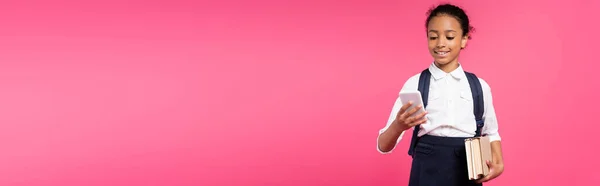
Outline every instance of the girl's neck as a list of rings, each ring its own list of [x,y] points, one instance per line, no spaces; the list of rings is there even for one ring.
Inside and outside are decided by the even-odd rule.
[[[446,64],[443,64],[443,65],[436,62],[435,63],[436,66],[443,71],[447,73],[449,73],[455,70],[459,67],[459,65],[458,61],[454,61]]]

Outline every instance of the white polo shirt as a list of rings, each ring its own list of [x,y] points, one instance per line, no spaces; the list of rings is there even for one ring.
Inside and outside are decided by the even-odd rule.
[[[451,137],[471,137],[475,136],[476,124],[473,108],[473,100],[468,80],[463,70],[461,65],[455,70],[449,73],[444,72],[432,63],[429,68],[431,74],[430,88],[428,97],[427,112],[427,122],[422,124],[418,136],[422,136],[426,134],[434,136]],[[483,116],[485,121],[482,130],[482,135],[486,135],[490,137],[490,141],[497,141],[501,140],[498,130],[498,124],[492,100],[491,88],[483,79],[479,78],[482,87],[484,104],[484,111]],[[394,121],[402,105],[400,98],[398,97],[395,102],[387,122],[386,126],[379,131],[379,135],[389,128],[390,124]],[[405,83],[400,92],[418,90],[419,73],[409,78]],[[397,140],[396,144],[400,141],[406,131],[404,131]],[[393,149],[388,152],[383,152],[378,148],[376,149],[381,153],[391,153]]]

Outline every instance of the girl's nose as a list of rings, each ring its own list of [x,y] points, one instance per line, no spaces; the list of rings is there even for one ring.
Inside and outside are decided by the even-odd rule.
[[[436,46],[437,48],[441,48],[445,47],[445,42],[443,42],[440,40],[439,39]]]
[[[437,39],[436,47],[441,48],[445,47],[445,44],[446,42],[443,37],[439,37],[438,41]]]

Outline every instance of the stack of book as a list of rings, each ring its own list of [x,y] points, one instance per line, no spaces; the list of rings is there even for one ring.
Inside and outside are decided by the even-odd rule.
[[[489,137],[476,137],[472,138],[465,139],[466,154],[468,170],[469,178],[470,180],[474,180],[479,179],[488,175],[489,173],[489,168],[486,161],[491,161],[492,159],[491,145],[490,142]]]

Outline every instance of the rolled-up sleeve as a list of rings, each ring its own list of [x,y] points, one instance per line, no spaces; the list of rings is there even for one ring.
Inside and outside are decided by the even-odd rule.
[[[485,109],[484,114],[484,126],[482,130],[482,134],[489,136],[491,142],[492,141],[500,141],[501,137],[499,131],[498,121],[496,116],[495,109],[493,104],[493,100],[491,88],[488,83],[481,79],[480,80],[481,84],[484,98],[484,105]]]

